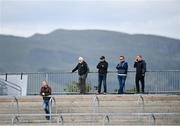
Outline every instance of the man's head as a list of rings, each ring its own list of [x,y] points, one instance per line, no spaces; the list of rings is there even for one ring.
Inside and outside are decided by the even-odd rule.
[[[125,61],[125,57],[124,56],[120,56],[120,62],[124,62]]]
[[[142,61],[143,59],[144,58],[140,55],[139,55],[136,57],[137,61]]]
[[[78,57],[79,63],[83,63],[84,60],[83,57],[79,57],[79,59]]]
[[[102,61],[106,60],[105,59],[105,56],[101,56],[100,59]]]

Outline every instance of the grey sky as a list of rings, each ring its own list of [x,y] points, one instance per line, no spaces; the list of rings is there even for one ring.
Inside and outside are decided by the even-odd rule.
[[[180,39],[180,0],[0,0],[0,34],[10,34],[22,36],[29,36],[35,33],[48,33],[53,30],[61,28],[66,29],[99,29],[112,30],[135,34],[133,33],[153,34],[166,36]]]

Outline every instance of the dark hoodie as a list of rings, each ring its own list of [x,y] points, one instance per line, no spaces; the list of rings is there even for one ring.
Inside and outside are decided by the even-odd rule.
[[[134,68],[136,68],[136,75],[139,76],[144,76],[146,71],[146,63],[143,59],[142,61],[135,62],[134,64]]]

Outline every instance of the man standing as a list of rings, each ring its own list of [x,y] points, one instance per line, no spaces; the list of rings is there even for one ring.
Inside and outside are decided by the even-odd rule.
[[[103,81],[104,93],[105,95],[107,90],[106,82],[107,72],[108,66],[108,62],[106,61],[104,56],[101,56],[100,59],[100,61],[97,66],[98,72],[98,94],[102,93],[101,92],[101,87]]]
[[[79,78],[79,84],[80,90],[80,94],[85,94],[86,90],[86,80],[89,70],[87,63],[84,61],[83,57],[79,57],[79,62],[76,67],[71,71],[74,72],[77,70],[78,70]]]
[[[49,101],[51,97],[47,97],[50,95],[51,95],[51,87],[49,86],[47,81],[42,81],[42,88],[41,86],[40,94],[43,98],[43,105],[44,111],[47,113],[45,114],[50,114],[49,109]],[[47,118],[45,119],[49,120],[50,118],[50,116],[49,115],[45,117]]]
[[[125,62],[125,57],[124,56],[120,56],[120,62],[116,67],[117,71],[118,69],[118,73],[119,87],[118,94],[123,94],[124,93],[125,83],[127,75],[128,68],[128,64],[129,63]]]
[[[140,55],[138,55],[135,60],[134,67],[135,69],[136,67],[136,78],[135,76],[136,87],[137,93],[140,93],[139,84],[139,80],[141,83],[141,89],[143,94],[144,92],[145,84],[144,77],[145,79],[146,66],[146,62],[144,61],[142,56]]]

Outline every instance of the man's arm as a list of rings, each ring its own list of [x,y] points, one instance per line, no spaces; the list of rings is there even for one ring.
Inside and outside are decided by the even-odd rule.
[[[121,65],[117,64],[116,69],[119,70],[120,66]]]
[[[146,63],[147,62],[143,61],[142,68],[142,74],[145,74],[146,70]]]
[[[98,63],[97,68],[98,69],[102,68],[101,67],[100,63]]]
[[[127,61],[124,65],[124,69],[127,70],[128,70],[128,65]]]
[[[137,66],[137,62],[134,62],[134,68],[138,67]]]
[[[71,71],[74,72],[78,69],[78,65]]]

